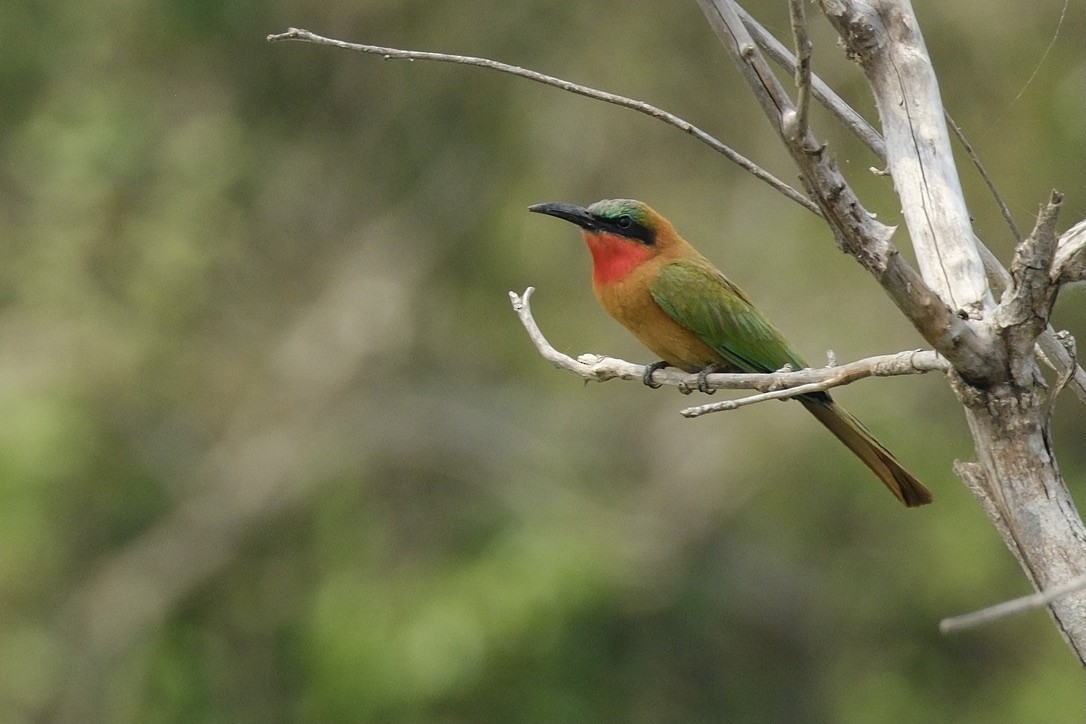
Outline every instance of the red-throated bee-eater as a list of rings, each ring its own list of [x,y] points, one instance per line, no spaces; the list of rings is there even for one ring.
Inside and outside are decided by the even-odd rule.
[[[644,382],[653,387],[652,373],[666,365],[699,374],[702,388],[707,371],[770,373],[788,366],[798,370],[808,366],[780,332],[766,319],[744,292],[676,232],[672,224],[647,205],[632,199],[603,200],[586,207],[563,203],[547,203],[531,206],[529,210],[569,221],[580,227],[593,260],[593,290],[602,307],[662,360],[648,366]],[[856,455],[904,505],[911,507],[930,503],[933,495],[854,417],[824,392],[815,392],[795,398]]]

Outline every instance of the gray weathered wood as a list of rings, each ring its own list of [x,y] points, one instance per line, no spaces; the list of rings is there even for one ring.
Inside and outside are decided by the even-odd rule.
[[[1034,359],[1034,344],[1047,327],[1055,290],[1051,285],[1073,264],[1053,265],[1058,194],[1042,212],[1033,233],[1017,247],[1009,285],[998,306],[985,287],[982,264],[954,167],[936,80],[909,0],[821,0],[823,9],[866,74],[879,109],[890,169],[925,281],[953,308],[976,320],[977,336],[990,351],[988,369],[957,378],[953,387],[965,409],[979,464],[968,469],[967,483],[1038,591],[1059,585],[1086,573],[1086,530],[1059,472],[1047,429],[1050,400]],[[1086,592],[1080,590],[1052,601],[1048,610],[1079,660],[1086,665]],[[1070,242],[1060,260],[1073,257]]]
[[[844,2],[837,0],[823,3],[824,12],[842,34],[869,81],[880,116],[887,153],[887,162],[910,234],[921,274],[927,282],[954,310],[964,310],[972,316],[993,304],[956,170],[937,80],[917,22],[908,1],[878,0],[871,2]]]
[[[802,138],[789,131],[796,114],[792,101],[768,68],[743,25],[734,0],[698,0],[708,20],[737,63],[750,88],[795,161],[808,192],[821,209],[839,245],[870,271],[917,329],[953,365],[952,387],[963,405],[976,448],[977,463],[957,467],[1034,586],[1041,590],[1059,585],[1086,572],[1086,530],[1059,473],[1048,435],[1049,394],[1034,357],[1035,342],[1046,333],[1056,282],[1075,277],[1077,253],[1069,239],[1058,254],[1054,229],[1060,201],[1056,193],[1041,215],[1033,234],[1019,245],[1010,275],[1002,270],[1007,286],[998,304],[989,290],[981,250],[974,234],[956,171],[936,77],[909,0],[820,0],[821,8],[840,34],[847,51],[865,72],[879,110],[887,161],[918,260],[920,275],[901,259],[889,241],[894,229],[873,222],[810,128]],[[1086,665],[1086,591],[1079,590],[1050,602],[1049,611],[1076,655]]]

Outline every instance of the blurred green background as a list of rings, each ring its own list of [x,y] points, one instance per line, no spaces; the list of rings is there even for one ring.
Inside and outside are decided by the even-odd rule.
[[[1082,670],[1042,612],[949,638],[937,634],[938,619],[1028,592],[1023,576],[950,467],[973,454],[962,414],[937,376],[862,382],[837,394],[937,495],[936,505],[908,512],[798,406],[769,404],[688,422],[676,414],[690,399],[632,384],[584,385],[538,358],[510,308],[506,292],[536,285],[535,315],[556,348],[647,361],[649,355],[594,304],[586,254],[573,228],[525,212],[529,203],[627,196],[646,199],[740,283],[814,363],[831,347],[842,360],[921,346],[922,341],[816,219],[676,130],[636,114],[481,69],[397,61],[263,39],[292,25],[348,40],[489,56],[653,102],[694,121],[788,180],[794,173],[693,2],[421,0],[22,2],[0,5],[0,296],[0,722],[621,722],[704,721],[905,722],[1082,721]],[[1086,216],[1084,14],[1059,3],[923,2],[917,6],[948,102],[1025,228],[1052,186],[1067,193],[1063,228]],[[874,211],[896,224],[899,209],[872,157],[818,113],[815,126]],[[873,119],[861,73],[841,57],[830,28],[814,13],[815,69]],[[1055,435],[1062,470],[1079,500],[1086,482],[1083,411],[1068,394],[1057,407]],[[962,173],[979,234],[1006,260],[1012,238],[967,162]],[[1061,298],[1056,322],[1086,340],[1085,292],[1072,289]],[[779,35],[787,31],[785,2],[748,4]]]

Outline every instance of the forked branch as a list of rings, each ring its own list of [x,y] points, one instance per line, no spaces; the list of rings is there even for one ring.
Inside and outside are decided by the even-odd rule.
[[[862,142],[884,165],[887,161],[886,145],[881,135],[860,115],[812,72],[811,77],[811,89],[814,97]],[[1038,353],[1067,383],[1082,403],[1086,405],[1086,372],[1069,355],[1054,329],[1047,327],[1038,338]],[[1086,280],[1086,222],[1081,222],[1061,236],[1053,273],[1061,284]],[[742,8],[736,6],[740,18],[758,47],[789,73],[796,74],[798,69],[797,57]],[[980,175],[988,186],[1017,242],[1023,238],[1005,203],[972,147],[960,129],[949,116],[945,114],[947,122],[958,138]],[[973,242],[979,251],[988,279],[997,294],[1012,284],[1010,274],[999,260],[979,238],[974,235]]]
[[[793,158],[810,195],[819,206],[840,247],[851,255],[877,279],[891,299],[926,340],[949,359],[959,373],[970,379],[981,378],[990,371],[989,346],[966,317],[950,307],[908,263],[904,261],[889,240],[894,229],[875,220],[865,208],[822,145],[810,132],[798,139],[791,138],[785,126],[786,120],[797,114],[795,106],[761,54],[740,17],[737,5],[731,0],[697,0],[710,24],[737,64],[751,91]]]

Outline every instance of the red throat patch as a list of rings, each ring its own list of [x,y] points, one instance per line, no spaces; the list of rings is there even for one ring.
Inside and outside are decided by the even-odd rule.
[[[637,241],[610,234],[585,232],[584,237],[593,259],[593,278],[595,283],[604,285],[616,282],[622,279],[638,266],[652,256],[653,249]]]

